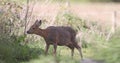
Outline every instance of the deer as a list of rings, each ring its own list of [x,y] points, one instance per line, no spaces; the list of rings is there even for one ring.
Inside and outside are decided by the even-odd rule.
[[[76,40],[76,31],[72,28],[68,26],[50,26],[45,29],[42,29],[38,27],[42,24],[42,20],[36,20],[35,22],[30,28],[27,32],[27,34],[33,34],[38,35],[44,38],[46,46],[45,48],[46,48],[45,50],[45,54],[48,54],[48,50],[50,45],[53,45],[54,51],[53,52],[56,57],[56,54],[57,46],[68,46],[66,47],[70,48],[71,52],[71,55],[73,58],[74,52],[75,47],[79,52],[82,59],[83,57],[81,47],[79,46]]]

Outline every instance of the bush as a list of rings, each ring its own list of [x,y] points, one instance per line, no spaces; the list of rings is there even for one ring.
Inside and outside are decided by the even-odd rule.
[[[59,25],[62,26],[60,25],[65,26],[69,26],[73,28],[78,31],[81,31],[79,30],[86,28],[84,29],[89,28],[86,22],[88,22],[86,20],[82,19],[81,18],[77,16],[72,13],[65,10],[64,10],[60,12],[59,12],[56,17],[55,25]]]
[[[32,48],[30,47],[26,44],[21,44],[25,42],[26,37],[27,36],[23,35],[23,31],[21,33],[21,29],[23,30],[24,26],[23,23],[24,25],[23,21],[18,18],[19,12],[16,13],[15,10],[13,13],[12,9],[16,10],[19,8],[15,6],[8,8],[6,6],[10,7],[8,6],[10,5],[5,4],[0,4],[1,6],[0,10],[1,10],[0,12],[2,11],[2,13],[0,13],[0,58],[0,63],[18,63],[22,61],[26,61],[31,59],[33,58],[37,58],[39,54],[42,54],[43,50],[39,48]],[[8,3],[10,4],[12,2]]]
[[[6,63],[13,62],[11,63],[15,62],[16,63],[20,61],[26,61],[30,59],[38,57],[38,55],[42,53],[44,51],[41,49],[35,48],[31,48],[27,45],[21,45],[19,41],[20,38],[23,42],[23,38],[22,40],[21,37],[17,37],[17,41],[16,38],[8,37],[7,35],[5,36],[0,36],[1,40],[0,38],[0,59],[6,62]]]

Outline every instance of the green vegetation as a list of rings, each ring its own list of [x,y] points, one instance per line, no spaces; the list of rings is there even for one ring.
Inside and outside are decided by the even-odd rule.
[[[0,8],[1,9],[0,13],[1,11],[0,16],[0,63],[19,63],[23,61],[27,61],[34,58],[35,58],[39,57],[37,56],[43,53],[43,50],[40,48],[33,47],[35,48],[33,48],[26,44],[25,43],[26,37],[23,33],[23,32],[19,31],[23,29],[23,25],[22,27],[23,24],[18,25],[19,21],[20,22],[24,23],[24,21],[20,20],[18,13],[20,12],[18,12],[14,13],[12,10],[12,9],[17,10],[20,8],[18,7],[16,7],[17,5],[16,6],[12,7],[9,7],[9,4],[7,7],[7,4],[3,5],[5,4],[1,4],[1,6],[4,6]],[[22,32],[20,33],[18,32]]]
[[[24,27],[26,26],[25,23],[24,16],[22,15],[23,18],[19,18],[21,17],[20,13],[22,10],[20,6],[23,1],[24,0],[21,0],[18,5],[14,4],[10,4],[14,6],[13,7],[9,7],[9,4],[2,4],[5,2],[8,3],[8,1],[6,0],[4,0],[4,2],[0,2],[0,63],[80,63],[80,58],[79,54],[77,50],[75,50],[75,54],[73,60],[71,57],[71,51],[66,47],[58,47],[57,53],[57,57],[54,57],[53,54],[53,48],[51,47],[47,56],[44,55],[44,47],[45,43],[43,39],[38,36],[30,35],[28,35],[24,34]],[[83,49],[82,49],[84,57],[87,58],[92,58],[98,60],[103,60],[107,63],[119,63],[120,61],[120,44],[120,32],[118,29],[116,32],[111,38],[109,41],[106,41],[106,32],[102,32],[102,34],[100,34],[101,30],[100,29],[101,26],[98,26],[97,23],[93,22],[89,22],[86,20],[84,20],[77,16],[73,14],[68,11],[66,11],[67,9],[63,10],[60,10],[55,19],[54,25],[57,25],[70,26],[75,29],[78,33],[79,35],[79,32],[82,32],[82,38],[78,35],[77,39],[78,43],[82,42],[82,45]],[[12,3],[13,0],[10,0],[9,3]],[[16,0],[13,1],[15,1],[14,3],[18,3]],[[47,24],[42,24],[45,25],[41,27],[43,27]],[[33,20],[35,19],[32,16]],[[78,1],[80,0],[75,0]],[[28,18],[30,17],[29,15]],[[48,23],[47,21],[46,23]],[[105,29],[104,31],[106,31]],[[16,11],[13,11],[14,10]]]
[[[119,30],[112,36],[112,38],[107,42],[104,41],[105,43],[101,44],[102,45],[102,47],[99,47],[98,45],[97,49],[94,49],[95,52],[97,52],[95,53],[94,58],[97,58],[97,59],[103,59],[106,60],[107,63],[119,63],[120,61],[119,59],[120,59],[120,50],[119,49],[120,49],[119,41],[120,42],[120,31]],[[97,50],[97,49],[99,49]]]
[[[40,49],[36,48],[31,48],[27,45],[24,45],[20,44],[19,40],[20,38],[20,41],[24,39],[21,39],[21,37],[17,37],[17,41],[15,37],[16,37],[16,35],[13,39],[13,36],[10,37],[2,35],[1,37],[0,35],[1,40],[0,38],[0,61],[1,59],[0,63],[1,63],[2,60],[4,63],[10,63],[8,62],[14,63],[18,63],[22,61],[27,61],[33,58],[37,58],[38,56],[38,55],[42,54],[42,49],[38,48]]]

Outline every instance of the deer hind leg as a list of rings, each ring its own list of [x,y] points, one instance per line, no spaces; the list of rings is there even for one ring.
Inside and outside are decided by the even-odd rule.
[[[82,59],[83,59],[82,51],[81,47],[77,44],[73,45],[75,46],[75,49],[76,47],[79,52]]]

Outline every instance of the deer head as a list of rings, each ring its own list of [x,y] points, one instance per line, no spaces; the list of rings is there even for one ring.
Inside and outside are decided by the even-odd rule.
[[[42,23],[41,20],[36,20],[35,22],[30,28],[27,32],[29,34],[35,34],[39,28],[39,27],[41,24]]]

